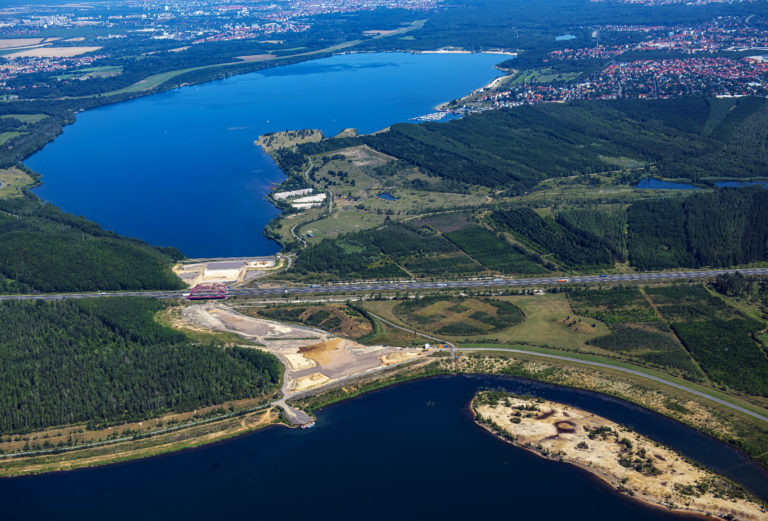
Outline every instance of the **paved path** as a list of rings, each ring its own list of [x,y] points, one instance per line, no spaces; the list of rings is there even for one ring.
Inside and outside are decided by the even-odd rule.
[[[509,352],[560,360],[593,366],[606,368],[634,375],[673,387],[715,402],[729,408],[743,413],[767,423],[768,423],[768,417],[721,399],[678,383],[648,374],[644,372],[606,363],[592,361],[559,355],[516,349],[500,348],[494,348],[457,348],[457,350],[462,352],[483,351]]]

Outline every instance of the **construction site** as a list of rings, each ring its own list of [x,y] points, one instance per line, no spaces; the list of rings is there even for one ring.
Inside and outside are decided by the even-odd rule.
[[[305,412],[289,407],[286,401],[304,394],[335,386],[343,382],[427,357],[431,350],[420,348],[402,348],[383,345],[363,345],[354,341],[336,336],[322,329],[284,323],[243,315],[221,302],[208,301],[185,306],[181,310],[181,327],[193,329],[223,332],[237,335],[256,348],[270,352],[279,358],[285,367],[281,399],[276,404],[283,409],[289,421],[296,425],[309,425],[312,419]]]

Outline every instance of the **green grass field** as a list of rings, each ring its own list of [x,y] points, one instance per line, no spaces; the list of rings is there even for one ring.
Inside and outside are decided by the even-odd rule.
[[[45,114],[8,114],[6,115],[0,116],[0,118],[8,118],[15,119],[23,123],[30,124],[34,124],[38,123],[49,116]]]
[[[10,132],[6,132],[0,133],[0,145],[3,145],[10,140],[14,138],[23,134],[24,133],[12,131]]]

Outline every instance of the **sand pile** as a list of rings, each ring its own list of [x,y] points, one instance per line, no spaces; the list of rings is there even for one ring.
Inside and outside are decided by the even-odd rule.
[[[388,353],[380,357],[381,361],[383,365],[391,365],[406,361],[418,357],[417,353],[411,352],[401,351],[396,352]]]
[[[321,373],[312,373],[298,378],[294,382],[292,388],[293,392],[299,392],[320,387],[331,380],[325,375]]]

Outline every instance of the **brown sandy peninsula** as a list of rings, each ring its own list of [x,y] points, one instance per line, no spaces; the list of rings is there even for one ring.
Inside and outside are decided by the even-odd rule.
[[[514,445],[528,449],[540,456],[574,464],[590,472],[625,494],[652,505],[690,514],[697,514],[744,521],[768,520],[766,506],[750,496],[742,487],[691,463],[677,453],[625,427],[597,415],[563,404],[539,399],[515,396],[494,390],[478,393],[472,403],[476,420],[480,425]]]

